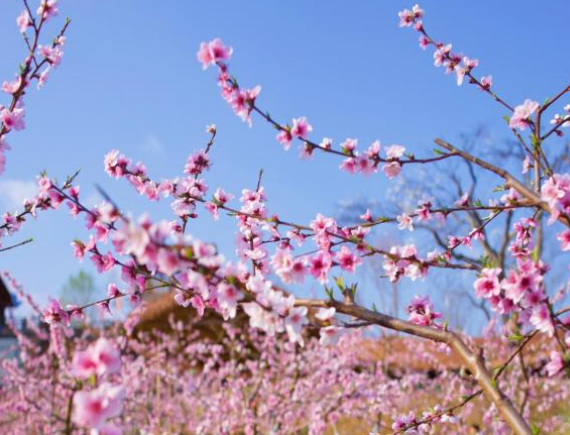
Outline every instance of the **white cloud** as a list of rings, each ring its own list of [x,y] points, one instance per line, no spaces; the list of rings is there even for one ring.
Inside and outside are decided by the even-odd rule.
[[[36,181],[28,180],[6,179],[4,180],[0,180],[0,210],[5,211],[10,211],[21,210],[24,199],[32,197],[36,195],[38,189]]]
[[[165,151],[165,147],[164,145],[157,136],[151,134],[145,138],[143,142],[141,147],[143,152],[155,155],[162,155]]]

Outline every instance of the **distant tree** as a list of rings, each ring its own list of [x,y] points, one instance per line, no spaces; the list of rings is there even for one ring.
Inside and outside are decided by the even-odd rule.
[[[84,306],[90,303],[96,295],[96,285],[94,277],[84,270],[80,270],[76,275],[71,275],[68,280],[64,285],[61,291],[60,298],[63,304],[68,305]],[[90,317],[91,312],[86,310],[85,314]]]

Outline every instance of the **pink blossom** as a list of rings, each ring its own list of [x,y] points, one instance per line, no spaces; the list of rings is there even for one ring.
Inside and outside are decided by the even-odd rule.
[[[327,232],[334,233],[337,229],[337,224],[333,218],[326,217],[319,213],[314,220],[310,224],[311,229],[317,234],[321,234]]]
[[[299,118],[293,119],[293,126],[290,132],[291,136],[303,139],[305,139],[308,134],[312,131],[312,127],[307,121],[305,117],[301,117]]]
[[[62,49],[58,46],[53,47],[51,46],[47,46],[39,45],[38,48],[39,53],[46,58],[50,65],[55,68],[60,64],[64,53]]]
[[[308,322],[307,318],[307,314],[308,310],[307,307],[296,307],[289,310],[289,314],[287,316],[284,321],[285,329],[287,333],[289,340],[293,343],[298,343],[302,346],[304,342],[302,335],[302,329],[304,325]]]
[[[13,129],[17,131],[21,130],[25,128],[25,123],[24,121],[25,113],[23,108],[15,108],[11,111],[5,108],[0,111],[0,119],[4,125],[4,126],[8,132]]]
[[[58,4],[58,0],[42,0],[39,7],[38,6],[37,12],[38,16],[40,16],[42,20],[46,21],[52,17],[58,16],[58,10],[57,8]]]
[[[252,124],[251,117],[251,113],[256,100],[261,91],[261,86],[257,85],[252,89],[242,89],[236,88],[229,94],[228,101],[234,111],[244,122],[248,122],[250,128]]]
[[[550,356],[550,360],[544,368],[548,376],[550,377],[554,376],[562,370],[564,366],[564,361],[563,357],[561,353],[555,351],[551,351]]]
[[[344,142],[340,144],[340,146],[343,152],[350,155],[356,150],[358,144],[358,140],[356,139],[351,138],[347,138]]]
[[[361,219],[367,222],[372,222],[373,220],[370,211],[371,210],[367,208],[364,214],[362,215],[360,215],[360,219]]]
[[[455,72],[457,77],[457,85],[460,86],[463,84],[464,77],[466,73],[466,69],[459,65],[456,65],[454,69]]]
[[[432,204],[431,200],[430,200],[423,199],[418,202],[419,208],[415,211],[417,214],[417,220],[420,221],[428,221],[432,219],[431,210]]]
[[[108,174],[108,175],[117,179],[125,175],[127,171],[127,167],[131,162],[123,155],[119,155],[119,149],[115,149],[105,155],[104,162],[105,170]]]
[[[289,249],[285,249],[279,248],[271,258],[271,265],[274,271],[281,279],[284,283],[289,284],[295,282],[303,282],[305,277],[306,269],[303,260],[294,258]]]
[[[388,179],[392,179],[396,177],[400,174],[401,170],[401,165],[397,161],[393,161],[384,165],[382,168],[382,170]]]
[[[461,197],[461,198],[454,203],[455,206],[460,207],[467,207],[469,204],[469,192],[465,192]]]
[[[377,166],[373,160],[364,154],[357,157],[356,162],[356,167],[359,172],[366,176],[370,175],[377,171]]]
[[[430,301],[429,296],[420,297],[416,295],[411,303],[407,308],[408,313],[409,311],[409,318],[411,322],[422,326],[434,326],[436,321],[442,317],[442,314],[434,311],[433,305]]]
[[[409,27],[417,20],[422,18],[425,12],[416,4],[411,10],[405,9],[397,14],[400,18],[399,27]]]
[[[256,302],[242,304],[245,312],[249,317],[251,327],[260,329],[266,332],[270,336],[274,336],[278,332],[283,332],[283,327],[278,318],[272,313],[264,309]]]
[[[73,422],[80,426],[105,432],[109,430],[109,425],[108,420],[120,415],[122,411],[123,401],[126,392],[122,386],[114,386],[108,383],[103,383],[95,389],[90,391],[80,391],[76,393],[73,399]]]
[[[466,72],[470,72],[479,65],[479,61],[476,59],[470,59],[470,58],[466,56],[464,57],[463,58],[463,64],[466,71]]]
[[[122,294],[119,289],[115,283],[111,283],[108,285],[108,289],[107,294],[108,298],[116,298]]]
[[[361,264],[362,262],[361,258],[353,253],[347,246],[343,246],[337,253],[335,258],[341,268],[342,269],[351,273],[354,273],[357,266]]]
[[[223,189],[218,188],[214,194],[214,198],[216,202],[220,205],[222,205],[228,202],[235,197],[234,196],[234,195],[230,193],[225,192]]]
[[[68,313],[62,307],[59,301],[55,299],[50,299],[48,305],[42,313],[43,321],[51,325],[59,325],[57,324],[69,325],[70,318]]]
[[[557,235],[557,239],[561,242],[561,247],[562,251],[566,251],[570,250],[570,230],[565,230],[563,231]]]
[[[492,84],[492,76],[483,76],[480,81],[482,89],[484,90],[488,90],[491,88]]]
[[[18,15],[16,22],[20,31],[20,33],[25,33],[27,29],[30,25],[30,18],[29,13],[25,10]]]
[[[535,292],[539,289],[539,285],[542,281],[542,277],[534,270],[520,270],[520,267],[518,271],[511,270],[507,279],[503,280],[502,285],[505,290],[505,295],[516,303],[519,303],[530,292]]]
[[[188,157],[184,170],[184,173],[191,175],[198,175],[205,171],[210,169],[211,165],[210,160],[205,150],[200,150]]]
[[[115,260],[111,252],[103,255],[95,253],[90,257],[92,261],[95,265],[99,273],[107,272],[112,269],[115,264]]]
[[[223,313],[224,319],[234,318],[236,315],[237,307],[238,303],[243,297],[241,293],[235,286],[225,283],[221,283],[217,289],[217,300],[220,307]]]
[[[129,222],[122,225],[118,230],[113,233],[113,243],[118,252],[124,254],[132,254],[139,258],[144,258],[146,249],[150,242],[150,237],[146,229],[142,227],[140,227],[129,221]]]
[[[158,252],[156,259],[157,266],[159,271],[169,276],[174,275],[178,271],[181,266],[181,261],[176,254],[171,249],[167,249],[161,248]]]
[[[190,306],[191,300],[191,296],[190,292],[177,289],[174,298],[175,302],[179,305],[185,308],[186,308]]]
[[[401,431],[406,428],[406,427],[417,423],[414,413],[411,411],[406,415],[397,417],[393,424],[392,425],[392,429],[395,431]]]
[[[369,159],[373,160],[377,160],[379,157],[379,153],[381,148],[381,144],[379,140],[375,140],[369,147],[366,151],[366,155]]]
[[[526,99],[522,105],[516,106],[513,114],[510,119],[509,124],[510,128],[518,128],[524,131],[530,122],[530,116],[539,108],[539,103],[530,99]]]
[[[396,220],[398,221],[398,229],[402,230],[409,229],[407,230],[412,231],[414,230],[412,218],[408,215],[404,213],[402,214],[397,216]]]
[[[202,317],[204,314],[206,306],[203,298],[198,295],[195,295],[191,297],[189,301],[192,306],[196,311],[199,317]]]
[[[319,145],[321,148],[329,150],[332,148],[332,139],[324,137]]]
[[[397,159],[403,156],[405,152],[405,147],[398,145],[394,144],[386,148],[386,153],[387,159],[391,160],[392,159]]]
[[[203,69],[207,69],[211,65],[215,65],[217,62],[229,60],[231,56],[233,51],[232,47],[224,46],[222,40],[217,38],[209,42],[202,42],[200,45],[200,49],[197,54],[197,58],[203,65]]]
[[[527,174],[531,167],[531,161],[529,156],[527,155],[526,155],[523,161],[523,165],[522,174]]]
[[[546,202],[553,209],[552,219],[555,219],[554,215],[559,214],[557,206],[562,201],[568,199],[568,194],[570,191],[570,175],[566,174],[562,175],[558,174],[554,174],[543,183],[541,187],[541,199]],[[549,220],[550,225],[554,220]]]
[[[280,130],[276,137],[277,142],[281,143],[286,151],[289,149],[293,138],[290,131],[288,130]]]
[[[336,327],[331,325],[320,329],[320,336],[319,343],[324,346],[335,346],[345,331],[343,328]]]
[[[474,283],[475,293],[477,297],[489,298],[500,294],[501,290],[499,279],[499,276],[501,272],[501,269],[495,268],[486,268],[482,270],[481,277],[477,279]]]
[[[336,314],[336,310],[333,306],[329,308],[320,308],[315,315],[315,316],[318,320],[325,321],[323,322],[329,321],[334,318],[335,312]]]
[[[71,370],[75,377],[88,378],[93,375],[101,376],[120,372],[121,366],[120,352],[113,343],[105,338],[101,337],[93,344],[83,351],[76,351],[73,357]]]
[[[349,173],[349,174],[353,174],[357,172],[358,167],[357,164],[357,160],[353,157],[349,157],[345,159],[344,159],[339,167],[342,170]]]
[[[534,307],[530,319],[530,323],[535,326],[536,329],[547,334],[551,337],[554,335],[555,330],[547,303],[543,303]]]
[[[433,56],[434,58],[434,64],[437,68],[438,67],[445,63],[444,62],[446,58],[449,54],[453,45],[449,44],[448,45],[440,47],[435,51]]]
[[[309,270],[312,276],[316,278],[320,283],[326,283],[328,279],[327,275],[332,265],[330,254],[321,251],[310,258],[309,263]]]
[[[15,79],[10,82],[4,81],[2,85],[2,88],[3,92],[10,94],[16,94],[16,93],[20,88],[22,81],[21,77],[17,76]]]

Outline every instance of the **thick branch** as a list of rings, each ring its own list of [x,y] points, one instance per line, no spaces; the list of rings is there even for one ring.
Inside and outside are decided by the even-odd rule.
[[[297,299],[296,304],[300,306],[315,307],[319,308],[334,307],[337,312],[351,316],[361,320],[373,323],[395,331],[404,332],[411,335],[447,344],[457,353],[465,365],[472,373],[486,396],[495,406],[505,421],[516,435],[531,435],[531,429],[510,401],[498,388],[497,384],[485,366],[481,358],[472,352],[457,334],[450,331],[422,326],[363,308],[357,305],[347,304],[333,300]]]

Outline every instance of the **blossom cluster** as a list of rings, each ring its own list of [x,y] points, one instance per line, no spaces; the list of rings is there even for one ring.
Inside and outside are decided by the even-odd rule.
[[[282,145],[284,149],[288,150],[295,139],[301,141],[300,154],[301,158],[310,158],[316,150],[345,158],[340,165],[340,169],[352,174],[360,173],[366,176],[377,172],[379,164],[383,163],[381,169],[388,179],[393,179],[399,175],[403,164],[412,163],[424,163],[450,157],[446,155],[430,159],[417,160],[412,154],[406,154],[405,147],[395,144],[386,147],[384,156],[380,156],[381,145],[379,141],[375,141],[363,152],[357,151],[358,139],[348,138],[340,144],[340,149],[334,149],[332,139],[325,137],[318,143],[311,141],[308,136],[314,129],[305,116],[294,118],[290,124],[280,124],[257,106],[256,102],[261,90],[259,85],[251,89],[244,89],[240,87],[236,79],[230,75],[228,62],[233,52],[232,48],[224,45],[221,39],[217,38],[209,42],[202,42],[196,56],[206,70],[209,66],[217,66],[219,71],[218,82],[222,96],[240,118],[252,125],[251,114],[256,112],[279,131],[276,136],[277,142]]]
[[[0,175],[4,172],[6,161],[5,152],[11,149],[4,136],[13,131],[19,131],[25,128],[25,109],[23,97],[33,81],[36,80],[38,90],[44,86],[52,70],[60,64],[63,56],[63,47],[65,43],[65,32],[68,22],[50,44],[44,45],[40,44],[41,31],[45,22],[58,15],[58,0],[42,0],[36,11],[37,16],[32,16],[29,7],[16,18],[16,23],[26,42],[29,53],[20,67],[20,71],[12,81],[3,81],[1,90],[10,96],[10,103],[5,106],[0,103]]]
[[[47,335],[30,320],[28,336],[15,329],[22,359],[2,358],[0,364],[1,423],[8,432],[15,435],[56,431],[82,434],[87,429],[102,435],[201,433],[250,433],[255,429],[285,435],[303,430],[313,435],[321,435],[340,425],[355,421],[377,433],[425,434],[436,429],[442,434],[470,434],[469,423],[485,412],[482,434],[503,433],[507,428],[496,416],[496,409],[477,396],[462,408],[453,409],[457,397],[474,395],[476,391],[454,368],[435,359],[429,344],[410,339],[383,341],[367,338],[358,331],[343,334],[337,347],[324,347],[314,338],[309,338],[302,349],[253,329],[238,325],[221,327],[222,338],[211,340],[200,338],[199,320],[176,321],[169,318],[166,331],[144,332],[142,323],[135,334],[116,324],[107,330],[87,329],[66,338],[65,328],[54,326]],[[545,431],[565,430],[567,422],[555,415],[560,403],[570,398],[570,388],[559,380],[532,376],[530,401],[548,415],[540,424]],[[508,341],[494,338],[486,352],[496,358],[507,358],[511,350]],[[515,366],[506,379],[512,391],[522,392],[524,375],[520,367]],[[420,365],[410,365],[407,354],[412,348]],[[535,351],[556,353],[541,341]],[[376,348],[384,350],[382,360],[373,356]],[[439,374],[435,378],[423,367],[430,367]],[[331,312],[321,312],[320,317],[330,319]],[[556,401],[545,390],[556,390]],[[555,370],[554,363],[550,363],[544,370]],[[61,346],[61,339],[67,340],[67,346]],[[131,314],[126,322],[136,321]],[[51,352],[41,351],[46,344]],[[433,404],[426,410],[425,402]]]
[[[418,159],[398,143],[382,147],[379,140],[359,150],[357,138],[347,138],[335,149],[329,137],[317,143],[310,139],[313,129],[306,117],[295,117],[290,124],[279,123],[256,104],[262,87],[242,88],[228,70],[233,50],[218,38],[201,44],[197,56],[204,68],[216,67],[222,96],[240,118],[251,126],[254,113],[277,129],[276,141],[286,150],[299,141],[303,158],[317,151],[341,158],[340,171],[369,175],[381,171],[390,180],[400,175],[405,165],[435,163],[453,157],[468,162],[472,180],[477,169],[503,178],[502,196],[483,204],[454,177],[460,196],[451,206],[435,206],[442,201],[424,196],[412,210],[400,210],[392,217],[374,217],[368,209],[355,224],[343,225],[339,219],[319,213],[308,223],[296,223],[270,211],[261,173],[256,188],[244,188],[235,196],[221,187],[210,191],[206,175],[213,165],[211,152],[217,129],[208,125],[209,143],[180,163],[182,174],[171,179],[152,180],[145,165],[113,150],[104,157],[104,168],[109,177],[125,180],[148,201],[171,200],[172,220],[155,221],[146,213],[135,220],[108,199],[96,206],[85,206],[73,176],[60,185],[43,173],[38,179],[38,194],[24,202],[22,212],[6,213],[0,223],[0,240],[17,232],[37,211],[67,207],[72,218],[82,218],[90,236],[71,242],[74,257],[91,261],[98,273],[120,272],[120,280],[109,283],[107,297],[83,306],[64,305],[53,298],[42,308],[31,306],[47,326],[47,333],[33,326],[38,341],[50,341],[45,353],[13,327],[21,343],[24,372],[12,361],[1,362],[7,381],[0,383],[0,392],[11,395],[4,408],[12,415],[38,407],[33,426],[41,434],[46,424],[63,423],[60,432],[89,431],[98,435],[119,435],[125,429],[174,431],[190,419],[191,433],[295,433],[306,430],[311,435],[320,435],[344,415],[362,417],[371,425],[370,415],[380,416],[379,428],[391,427],[397,433],[429,433],[437,422],[442,433],[461,433],[454,426],[460,409],[467,410],[481,393],[490,401],[481,420],[492,433],[506,433],[512,420],[524,427],[526,414],[557,408],[551,397],[568,398],[570,389],[555,382],[561,372],[569,371],[570,317],[562,317],[569,309],[555,309],[566,290],[553,297],[547,291],[546,278],[549,268],[542,258],[543,214],[548,214],[548,223],[570,227],[570,174],[554,171],[541,143],[569,123],[567,115],[556,115],[548,132],[540,130],[542,113],[569,91],[570,87],[542,105],[531,99],[512,107],[491,90],[491,76],[476,79],[473,72],[479,63],[430,38],[423,25],[424,11],[417,5],[400,13],[400,27],[413,27],[420,35],[421,47],[434,46],[434,66],[442,66],[462,84],[466,78],[510,111],[509,126],[524,151],[523,180],[498,166],[438,139],[436,157]],[[486,360],[501,356],[489,363],[475,354],[476,342],[451,330],[428,296],[417,296],[406,306],[407,321],[364,308],[356,299],[357,283],[345,284],[346,276],[353,280],[367,257],[381,256],[385,278],[394,283],[404,276],[413,281],[425,278],[434,268],[474,272],[475,302],[492,311],[490,330],[499,322],[502,335],[514,337],[519,344],[513,355],[503,336],[489,341]],[[248,321],[244,334],[228,328],[223,343],[188,343],[191,332],[179,325],[171,325],[175,337],[131,337],[136,315],[114,325],[126,337],[73,342],[72,318],[82,319],[86,308],[96,305],[103,317],[113,314],[113,304],[123,297],[140,310],[146,292],[168,290],[179,307],[192,308],[198,321],[209,311],[227,322]],[[51,70],[62,62],[65,27],[49,46],[38,43],[42,23],[59,14],[57,0],[42,0],[34,18],[27,6],[16,22],[32,50],[15,81],[3,83],[2,90],[13,97],[9,106],[0,106],[0,173],[4,166],[5,134],[25,128],[23,94],[34,79],[41,88]],[[349,331],[374,324],[438,342],[446,351],[456,349],[464,364],[477,376],[465,380],[453,370],[441,369],[432,383],[417,373],[388,366],[406,359],[398,354],[363,370],[364,338]],[[439,248],[420,256],[421,246],[414,242],[380,248],[371,241],[374,227],[385,224],[409,231],[446,224],[449,216],[470,218],[468,231],[435,232]],[[187,234],[188,225],[205,210],[216,221],[223,214],[236,222],[236,261],[229,261],[211,244]],[[436,391],[441,403],[426,411],[400,412],[410,408],[403,397],[418,392],[417,384],[428,385],[426,398],[432,400]],[[300,299],[281,286],[308,283],[324,287],[327,299]],[[538,335],[538,353],[547,356],[527,370],[522,356],[528,343]],[[501,248],[493,249],[487,235],[502,216],[507,224]],[[20,395],[25,371],[36,373],[32,394]],[[505,397],[519,397],[521,379],[525,379],[524,402],[519,412]],[[526,402],[551,389],[550,401],[531,409]],[[561,251],[570,251],[570,229],[557,232]],[[407,351],[429,360],[417,342],[406,343]],[[41,393],[52,384],[53,401],[46,405]],[[555,416],[544,425],[547,431],[562,425]],[[509,365],[520,353],[521,368]],[[19,294],[25,295],[16,281],[8,279]],[[251,358],[249,339],[259,358]],[[532,151],[523,136],[530,132]],[[461,255],[469,250],[479,257],[473,258]],[[441,381],[450,383],[442,394]],[[29,359],[39,357],[35,369]],[[232,418],[219,419],[220,412]]]
[[[444,66],[446,74],[455,73],[458,85],[462,85],[463,81],[466,76],[470,78],[471,82],[476,84],[483,90],[490,90],[492,83],[492,77],[488,76],[482,77],[479,82],[471,73],[479,64],[478,59],[472,59],[460,53],[456,53],[452,51],[452,44],[445,44],[434,40],[426,33],[422,19],[424,16],[424,12],[417,4],[410,10],[405,9],[399,13],[400,23],[400,27],[412,27],[420,34],[419,39],[420,47],[425,50],[428,46],[433,45],[435,50],[433,55],[435,67]]]

